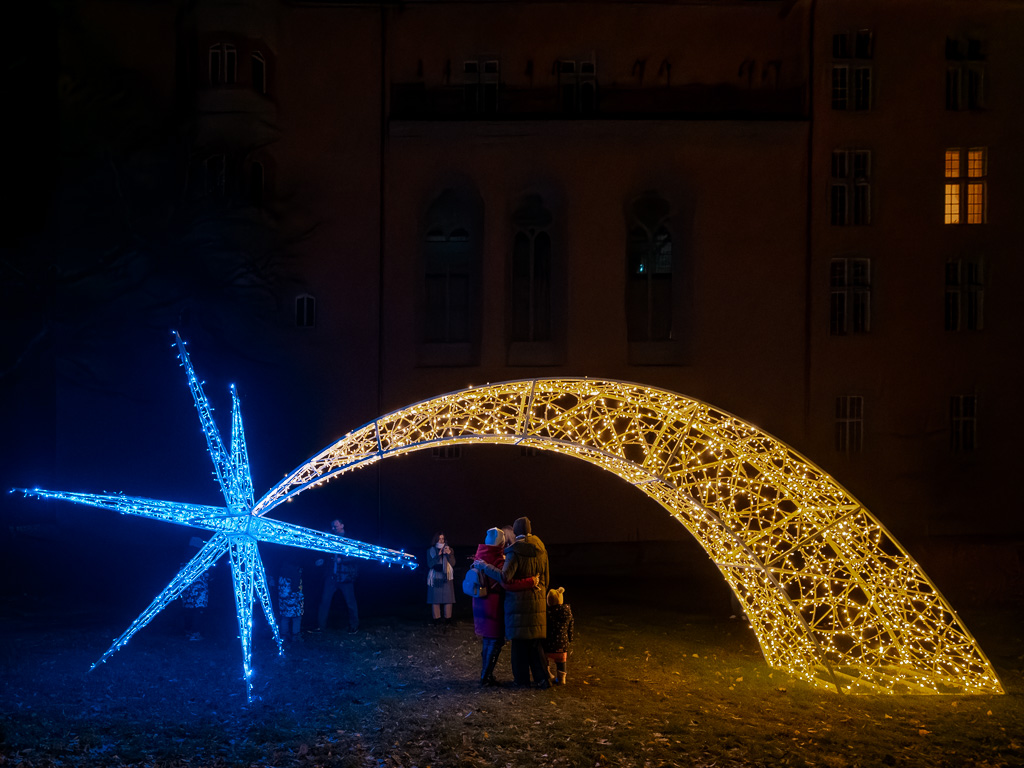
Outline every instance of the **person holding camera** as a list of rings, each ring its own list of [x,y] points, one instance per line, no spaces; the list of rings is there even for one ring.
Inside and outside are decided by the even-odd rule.
[[[455,598],[454,581],[454,571],[455,557],[451,548],[447,543],[443,531],[434,534],[432,544],[427,553],[427,603],[431,605],[434,626],[441,624],[441,610],[443,605],[444,613],[444,625],[451,624],[453,606]]]

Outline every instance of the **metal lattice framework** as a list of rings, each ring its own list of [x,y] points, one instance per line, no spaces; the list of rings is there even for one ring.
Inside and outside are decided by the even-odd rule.
[[[282,656],[282,642],[276,622],[258,542],[262,541],[416,568],[415,557],[405,553],[263,517],[276,505],[264,504],[258,513],[254,508],[254,492],[239,399],[235,387],[231,386],[232,407],[230,445],[225,444],[213,417],[213,409],[194,370],[184,340],[175,332],[175,344],[198,415],[225,506],[219,507],[114,494],[98,494],[39,489],[15,489],[30,497],[61,500],[204,530],[214,534],[122,634],[116,639],[92,668],[105,662],[226,553],[231,568],[235,605],[243,657],[243,673],[248,701],[253,699],[252,642],[254,603],[258,600]]]
[[[697,538],[741,601],[769,665],[820,686],[848,693],[1003,693],[1001,683],[975,640],[923,571],[876,518],[829,475],[782,442],[721,409],[674,393],[631,383],[582,379],[535,379],[482,386],[440,396],[385,415],[348,434],[296,469],[254,505],[255,516],[340,474],[390,456],[450,443],[515,443],[578,458],[612,472],[653,498]]]

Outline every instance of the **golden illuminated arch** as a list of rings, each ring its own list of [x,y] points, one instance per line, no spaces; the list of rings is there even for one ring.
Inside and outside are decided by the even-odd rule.
[[[962,622],[921,569],[874,516],[830,476],[782,442],[746,422],[713,406],[667,391],[632,383],[582,379],[535,379],[481,386],[443,395],[390,413],[348,434],[296,469],[257,503],[254,512],[260,515],[292,496],[340,474],[390,456],[450,443],[521,444],[581,459],[616,474],[661,504],[698,539],[743,605],[769,665],[817,685],[852,693],[1003,693],[1003,689],[991,665]]]

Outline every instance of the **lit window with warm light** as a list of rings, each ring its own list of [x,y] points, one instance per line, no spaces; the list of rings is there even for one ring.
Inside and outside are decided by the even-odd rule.
[[[944,220],[946,224],[980,224],[986,221],[986,204],[987,151],[983,148],[950,148],[945,151]]]

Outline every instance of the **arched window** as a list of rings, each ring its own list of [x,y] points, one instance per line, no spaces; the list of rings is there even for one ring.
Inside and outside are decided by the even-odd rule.
[[[553,274],[551,225],[552,217],[538,196],[534,195],[527,198],[513,216],[513,234],[510,288],[510,339],[514,342],[537,342],[550,341],[552,337],[552,282]]]
[[[260,51],[254,51],[251,56],[251,75],[253,88],[258,94],[266,94],[266,59]]]
[[[672,339],[673,321],[673,283],[674,257],[672,237],[667,225],[670,212],[668,204],[660,196],[648,195],[635,202],[631,208],[626,251],[626,299],[628,341],[666,341]]]
[[[237,50],[235,46],[227,43],[220,43],[209,46],[209,83],[214,86],[225,85],[231,85],[237,82]]]
[[[297,327],[314,327],[316,324],[316,301],[314,297],[308,294],[304,294],[296,297],[295,304],[295,322]]]
[[[426,219],[427,225],[423,245],[423,303],[421,341],[428,344],[468,344],[477,338],[478,314],[477,288],[479,265],[479,225],[478,207],[469,195],[447,190],[437,198],[428,211]]]

